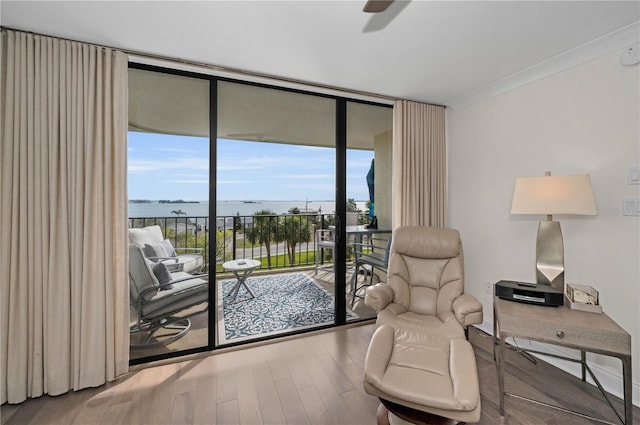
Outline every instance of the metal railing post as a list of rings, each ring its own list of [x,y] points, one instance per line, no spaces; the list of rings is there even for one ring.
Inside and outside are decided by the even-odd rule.
[[[232,223],[233,223],[232,228],[233,228],[232,233],[232,259],[235,260],[236,258],[236,246],[237,248],[236,231],[235,220],[233,220]],[[226,224],[226,220],[225,218],[225,222]]]

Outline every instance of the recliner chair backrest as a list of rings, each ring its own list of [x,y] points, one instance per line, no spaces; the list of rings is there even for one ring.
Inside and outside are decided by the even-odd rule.
[[[422,314],[438,315],[442,313],[452,311],[453,300],[461,295],[464,289],[462,245],[459,232],[453,229],[415,226],[399,227],[394,233],[388,272],[388,282],[394,293],[394,301],[410,311]]]

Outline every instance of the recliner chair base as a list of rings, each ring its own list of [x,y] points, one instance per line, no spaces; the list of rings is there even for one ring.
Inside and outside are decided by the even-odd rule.
[[[426,424],[431,425],[457,425],[465,423],[454,419],[447,418],[418,410],[407,407],[384,399],[380,399],[381,403],[378,408],[377,415],[377,425],[405,425],[409,424],[418,425]]]

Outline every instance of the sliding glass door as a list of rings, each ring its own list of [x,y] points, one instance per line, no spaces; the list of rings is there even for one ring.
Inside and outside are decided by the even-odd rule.
[[[351,101],[347,102],[346,127],[347,152],[346,163],[346,192],[347,202],[346,233],[348,238],[347,253],[347,267],[345,272],[347,317],[347,321],[375,318],[376,312],[364,304],[364,296],[367,287],[373,284],[386,281],[386,263],[391,233],[391,176],[392,142],[392,111],[391,107]]]
[[[147,69],[130,68],[129,73],[128,191],[129,204],[130,264],[130,359],[155,358],[178,352],[193,352],[208,346],[209,320],[207,285],[210,260],[209,241],[210,215],[209,202],[210,148],[209,127],[209,79],[183,74],[179,75]],[[136,263],[142,257],[135,255],[137,251],[145,256],[148,265]],[[162,299],[179,298],[179,302],[165,304]],[[155,284],[161,291],[142,292]],[[175,320],[178,315],[184,319]]]
[[[327,270],[333,270],[335,247],[327,245],[318,250],[317,237],[324,229],[329,236],[336,221],[336,191],[335,101],[331,98],[228,81],[219,81],[217,87],[216,194],[216,296],[216,346],[271,337],[316,327],[333,325],[335,321],[335,275]]]

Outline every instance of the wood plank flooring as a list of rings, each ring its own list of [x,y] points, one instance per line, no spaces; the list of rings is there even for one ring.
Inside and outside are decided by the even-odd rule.
[[[325,331],[279,342],[196,357],[183,361],[136,369],[112,383],[97,388],[68,393],[57,397],[43,396],[18,405],[3,405],[0,411],[2,424],[40,425],[46,424],[295,424],[375,424],[378,400],[366,394],[362,387],[364,357],[374,328],[369,324]],[[508,350],[506,384],[508,390],[551,401],[560,401],[565,408],[582,411],[617,423],[616,418],[594,387],[541,361],[534,365],[512,350]],[[497,377],[491,349],[491,337],[473,328],[469,336],[475,350],[481,387],[482,405],[481,424],[585,424],[591,421],[507,397],[505,417],[499,416]],[[640,409],[634,408],[634,424],[640,423]],[[617,407],[622,403],[616,399]]]

